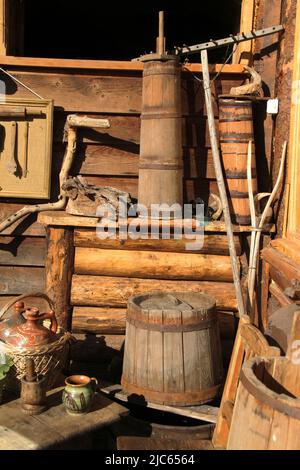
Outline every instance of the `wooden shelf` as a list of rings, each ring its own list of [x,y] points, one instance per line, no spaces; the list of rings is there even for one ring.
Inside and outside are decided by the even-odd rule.
[[[121,385],[113,385],[101,389],[102,393],[126,403],[130,403],[146,407],[164,412],[167,412],[191,418],[197,419],[201,421],[205,421],[211,423],[216,423],[219,409],[218,407],[206,404],[197,406],[188,406],[184,407],[174,406],[170,406],[149,402],[142,403],[140,398],[133,395],[128,395],[123,389]]]
[[[0,64],[9,68],[18,67],[40,68],[67,69],[73,69],[104,70],[143,71],[143,63],[138,61],[120,61],[98,60],[65,59],[45,58],[20,57],[10,56],[0,56]],[[210,66],[210,73],[217,73],[222,72],[222,74],[244,74],[245,72],[244,67],[239,64],[227,64],[224,66],[221,64],[214,64]],[[201,72],[202,68],[201,64],[188,64],[184,65],[185,69],[192,72]]]
[[[118,229],[122,224],[117,223],[106,220],[101,221],[95,217],[86,217],[69,215],[64,211],[48,211],[46,212],[41,212],[38,217],[38,222],[46,226],[77,227],[94,228],[103,226],[107,226]],[[204,228],[204,232],[212,232],[225,233],[227,232],[224,221],[213,221],[206,224]],[[153,226],[166,227],[170,226],[170,228],[181,227],[183,223],[179,220],[171,220],[170,224],[166,221],[152,221]],[[251,226],[242,226],[234,225],[233,228],[234,233],[247,233],[251,232]],[[184,219],[184,225],[195,229],[200,226],[198,225],[196,219],[192,219],[194,220]],[[269,225],[264,228],[266,233],[275,231],[274,225]],[[150,224],[142,219],[140,220],[140,224],[142,227]],[[137,219],[128,218],[128,224]]]

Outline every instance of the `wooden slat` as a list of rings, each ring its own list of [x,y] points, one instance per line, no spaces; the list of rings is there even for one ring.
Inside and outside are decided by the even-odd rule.
[[[143,70],[143,62],[131,61],[120,61],[98,60],[67,59],[47,58],[17,57],[7,56],[5,57],[1,57],[1,61],[2,65],[7,65],[13,67],[52,68],[57,69],[61,68],[68,69],[82,69],[85,73],[86,69],[94,70],[139,71]],[[222,74],[243,74],[244,70],[242,66],[227,64],[224,67],[223,64],[212,64],[210,67],[210,73],[217,73],[222,71]],[[197,72],[201,72],[202,70],[201,64],[194,63],[192,64],[185,64],[185,68],[189,71]]]
[[[98,219],[93,217],[74,216],[70,215],[63,211],[46,211],[39,214],[38,220],[41,224],[53,226],[66,226],[90,228],[96,228],[97,226],[101,227],[101,223],[99,223]],[[170,226],[171,228],[178,227],[187,226],[195,229],[197,225],[195,220],[184,219],[184,221],[176,221],[176,219],[170,221],[170,223],[162,221],[157,222],[152,220],[153,227],[166,227]],[[205,225],[205,232],[226,233],[226,228],[223,221],[213,221]],[[233,232],[236,233],[251,232],[251,226],[241,226],[233,225]],[[274,232],[275,229],[273,225],[265,226],[265,232]],[[141,218],[140,222],[140,226],[150,226],[149,221],[143,221]],[[117,223],[112,222],[108,225],[111,227],[118,227]],[[106,228],[108,221],[103,221],[102,226]],[[136,219],[128,218],[129,225],[133,220],[136,221]]]
[[[40,292],[44,291],[45,283],[45,272],[43,268],[33,267],[20,267],[2,266],[0,269],[0,295],[20,295],[27,292],[34,292],[32,291]]]
[[[284,293],[278,286],[274,281],[272,281],[269,288],[270,294],[272,294],[282,307],[287,306],[293,303],[293,301],[284,294]]]
[[[94,307],[74,307],[72,318],[72,332],[78,333],[91,332],[97,334],[125,334],[126,322],[126,308],[113,308],[106,307],[102,308]]]
[[[77,150],[75,166],[79,173],[83,175],[103,175],[126,176],[138,176],[138,170],[139,156],[138,152],[132,152],[128,146],[128,150],[117,148],[107,145],[89,145],[84,149]]]
[[[224,234],[210,233],[205,234],[204,237],[203,247],[199,250],[193,250],[194,246],[188,246],[191,241],[183,237],[181,240],[172,239],[168,240],[158,239],[160,240],[150,239],[142,239],[134,240],[128,237],[128,240],[120,240],[119,238],[102,240],[97,234],[95,230],[83,229],[75,229],[74,234],[74,241],[75,247],[96,248],[120,250],[137,250],[142,251],[149,250],[167,252],[182,252],[186,253],[190,251],[195,253],[219,254],[223,255],[229,254],[227,236]],[[241,255],[242,250],[240,237],[237,235],[234,236],[236,250],[238,256]]]
[[[63,109],[68,112],[80,112],[85,113],[98,112],[127,114],[135,114],[140,112],[141,102],[142,83],[140,77],[130,76],[107,77],[99,76],[86,76],[42,73],[24,72],[16,71],[13,75],[23,83],[33,89],[41,96],[46,98],[50,96],[54,101],[54,105]],[[17,94],[19,98],[28,96],[28,91],[17,84],[18,89]],[[7,93],[11,94],[11,81],[6,84],[7,88]]]
[[[292,280],[296,280],[300,281],[300,268],[298,264],[288,257],[284,255],[272,247],[268,247],[262,250],[262,256],[265,261],[269,263],[270,267],[270,273],[271,277],[278,285],[282,290],[290,286]]]
[[[78,143],[95,143],[105,145],[109,145],[114,148],[121,148],[131,145],[138,154],[139,152],[138,146],[140,139],[140,116],[132,114],[124,116],[120,115],[112,114],[99,113],[99,107],[97,114],[93,113],[89,113],[89,117],[95,117],[99,119],[108,119],[111,127],[107,129],[93,128],[81,128],[78,132]],[[64,141],[64,129],[68,113],[64,112],[60,110],[55,110],[54,119],[54,133],[53,138],[55,143],[60,143]],[[80,147],[79,145],[76,156],[80,153]]]
[[[139,148],[137,144],[123,143],[114,145],[113,139],[106,144],[91,144],[87,143],[78,145],[75,162],[73,166],[73,174],[79,173],[83,175],[100,176],[138,176]],[[206,147],[183,147],[184,171],[184,175],[186,179],[202,178],[215,179],[215,173],[212,158],[211,149]],[[54,153],[56,161],[61,161],[64,151],[64,146],[56,144]]]
[[[127,301],[130,296],[140,294],[148,291],[163,291],[168,290],[172,291],[205,292],[216,297],[218,309],[236,311],[237,307],[233,284],[229,283],[216,282],[182,281],[172,281],[148,279],[142,279],[118,277],[74,275],[72,279],[72,285],[71,302],[73,305],[122,307],[127,305]]]
[[[39,297],[34,297],[30,296],[32,297],[28,297],[24,300],[25,306],[26,307],[37,307],[40,311],[41,312],[46,312],[50,310],[50,306],[46,300]],[[19,297],[16,295],[12,296],[0,295],[0,309],[4,307],[7,303],[12,301]],[[4,317],[6,313],[9,316],[12,312],[12,308],[9,308],[4,314]]]
[[[41,224],[36,222],[37,215],[33,214],[24,218],[17,222],[7,229],[2,232],[1,235],[7,235],[16,236],[20,235],[29,236],[36,236],[41,237],[45,236],[45,229]],[[3,220],[14,213],[22,208],[27,203],[21,204],[23,203],[0,202],[0,220]]]
[[[122,436],[117,438],[117,446],[118,450],[124,451],[141,450],[147,451],[160,450],[160,451],[167,450],[213,450],[212,444],[210,440],[200,440],[191,439],[187,438],[183,440],[168,439],[164,438],[146,437],[126,436]]]
[[[229,256],[215,255],[208,255],[188,253],[167,253],[150,251],[104,250],[97,248],[80,248],[78,247],[75,252],[75,259],[74,272],[77,274],[84,274],[127,277],[140,278],[165,279],[215,280],[228,282],[232,282],[232,272],[230,258]]]
[[[135,74],[109,74],[104,72],[96,74],[78,75],[51,72],[23,71],[13,71],[13,75],[27,86],[33,89],[40,95],[45,98],[50,96],[54,101],[55,106],[69,112],[98,113],[99,109],[103,113],[130,114],[141,114],[142,77]],[[183,79],[182,94],[182,110],[184,115],[194,113],[203,115],[203,93],[199,93],[198,83],[192,77],[188,76],[186,83]],[[8,94],[13,94],[19,98],[28,96],[28,91],[17,84],[17,92],[11,81],[4,78]],[[228,79],[223,82],[213,83],[213,87],[217,87],[225,94],[231,84]],[[235,81],[236,86],[240,84],[243,78],[240,74]],[[215,105],[215,113],[217,113],[217,106]]]
[[[46,242],[44,238],[14,237],[8,237],[0,236],[0,265],[29,266],[34,266],[43,267],[45,263],[46,247]]]
[[[214,406],[207,405],[191,406],[182,407],[176,406],[169,406],[156,403],[148,402],[146,404],[147,408],[158,410],[166,413],[169,412],[182,416],[212,423],[216,423],[218,408]],[[120,385],[112,385],[112,386],[101,388],[101,391],[107,395],[113,396],[123,402],[129,402],[137,404],[135,405],[140,405],[141,401],[139,396],[129,395],[122,388]]]
[[[184,184],[185,200],[187,202],[192,201],[199,197],[205,201],[207,201],[209,196],[211,193],[218,194],[218,188],[217,184],[215,180],[201,179],[185,179],[183,183]],[[139,181],[137,177],[121,177],[95,176],[84,176],[89,183],[98,185],[115,187],[122,191],[129,192],[133,198],[138,198],[138,183]]]

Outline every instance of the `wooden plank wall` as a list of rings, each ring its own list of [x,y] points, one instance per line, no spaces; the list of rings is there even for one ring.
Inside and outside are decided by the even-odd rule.
[[[56,200],[58,192],[58,176],[64,152],[64,127],[67,115],[71,113],[89,114],[93,116],[109,117],[111,128],[102,132],[94,130],[86,130],[80,133],[76,162],[72,170],[73,175],[80,173],[90,181],[113,186],[129,191],[133,197],[137,196],[140,119],[142,84],[141,71],[85,70],[49,69],[40,69],[32,67],[6,67],[21,81],[45,98],[53,98],[55,103],[52,178],[52,201]],[[45,230],[37,221],[35,216],[30,216],[7,230],[0,236],[0,307],[8,297],[30,291],[44,289]],[[195,80],[191,72],[186,72],[182,80],[184,153],[185,171],[185,200],[189,201],[197,197],[207,200],[210,191],[218,192],[212,162],[207,127],[207,123],[201,83]],[[244,76],[225,73],[213,83],[213,94],[227,93],[232,86],[241,85]],[[37,201],[0,199],[0,220],[27,204],[32,204]],[[32,97],[26,89],[7,78],[6,83],[7,95],[17,97]],[[216,106],[215,111],[217,120],[218,114]]]

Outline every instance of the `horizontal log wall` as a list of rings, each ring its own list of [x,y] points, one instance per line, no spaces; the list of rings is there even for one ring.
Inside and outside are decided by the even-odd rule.
[[[107,335],[116,334],[125,334],[126,324],[126,314],[127,310],[126,308],[92,307],[74,307],[73,314],[72,331],[75,333],[80,333],[109,334]],[[220,325],[220,333],[222,339],[232,339],[235,334],[235,322],[234,315],[230,312],[218,311],[218,317]]]
[[[58,177],[65,148],[64,128],[67,115],[71,113],[88,113],[92,116],[109,118],[111,125],[110,129],[104,130],[87,129],[79,132],[79,141],[75,164],[72,169],[73,174],[82,174],[91,182],[114,186],[132,193],[133,197],[137,197],[139,142],[142,82],[140,69],[128,71],[124,70],[82,69],[55,68],[55,61],[47,68],[38,68],[36,63],[29,63],[25,66],[17,65],[7,65],[7,70],[28,86],[45,98],[53,98],[55,103],[51,201],[55,201],[58,193]],[[7,297],[35,290],[44,290],[45,277],[44,273],[45,231],[44,227],[36,221],[36,216],[32,215],[18,222],[1,234],[0,243],[0,305],[6,301]],[[195,81],[191,72],[185,72],[182,86],[183,108],[183,149],[185,170],[185,197],[187,201],[200,197],[207,201],[210,192],[217,192],[217,188],[209,143],[206,114],[201,85]],[[215,94],[227,93],[232,86],[240,85],[244,79],[239,70],[230,75],[227,70],[213,84]],[[206,240],[201,254],[228,255],[226,237],[221,238],[216,234]],[[0,198],[0,221],[26,204],[33,204],[38,201]],[[32,97],[27,90],[10,79],[3,77],[8,95],[12,97]],[[230,294],[227,302],[229,306],[235,305],[234,294],[231,284],[229,288]],[[156,251],[169,251],[162,240]],[[126,250],[139,250],[138,245],[129,247],[126,243]],[[179,243],[177,248],[170,251],[179,252],[183,251]],[[236,237],[236,243],[240,252],[240,241]],[[147,243],[148,251],[156,248]],[[218,111],[215,105],[215,115],[218,119]],[[112,299],[113,303],[119,303],[116,299]],[[115,246],[106,247],[113,250]]]
[[[229,282],[233,280],[231,264],[229,256],[197,254],[191,253],[168,253],[152,251],[144,251],[124,250],[120,251],[95,248],[77,248],[75,252],[75,274],[84,274],[127,277],[163,279],[202,280],[206,281],[213,280]]]
[[[121,307],[125,307],[130,296],[139,294],[149,291],[176,291],[205,292],[215,297],[217,302],[217,308],[223,310],[236,311],[237,306],[234,287],[232,283],[202,281],[166,280],[146,279],[118,277],[83,275],[74,275],[72,281],[71,302],[74,306]]]
[[[113,250],[126,250],[157,251],[179,253],[190,253],[188,252],[199,253],[229,255],[228,243],[226,234],[214,233],[204,234],[203,245],[200,250],[196,250],[192,240],[184,238],[178,240],[174,239],[167,240],[161,239],[157,240],[153,239],[140,239],[134,240],[130,238],[126,240],[114,239],[110,239],[102,240],[97,234],[95,230],[86,229],[81,229],[79,230],[75,230],[74,237],[74,243],[75,247],[88,248],[97,248]],[[240,256],[242,251],[240,236],[236,235],[235,234],[234,239],[237,255]]]

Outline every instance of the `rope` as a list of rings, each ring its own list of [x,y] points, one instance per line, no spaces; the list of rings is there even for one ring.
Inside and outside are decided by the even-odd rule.
[[[5,74],[8,76],[17,83],[24,87],[26,89],[34,95],[40,99],[43,99],[43,97],[42,97],[37,93],[29,87],[23,83],[15,77],[8,72],[2,68],[0,66],[0,70]]]

